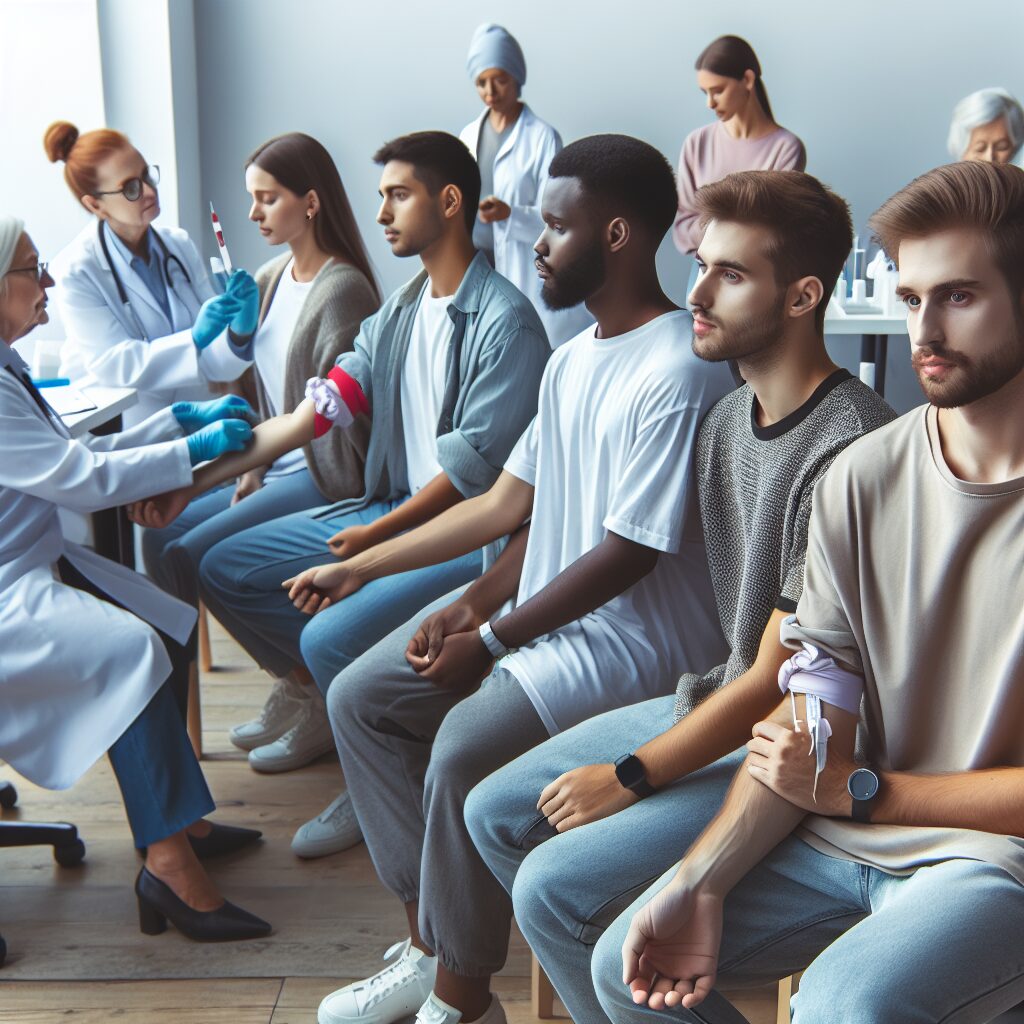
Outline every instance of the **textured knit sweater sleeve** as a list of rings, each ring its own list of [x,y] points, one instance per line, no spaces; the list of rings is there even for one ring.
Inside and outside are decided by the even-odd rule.
[[[362,273],[349,265],[337,262],[323,270],[316,280],[298,321],[289,351],[285,398],[286,406],[291,410],[303,400],[306,380],[314,376],[325,377],[343,353],[352,351],[355,338],[363,321],[378,309],[379,302],[374,288]],[[346,431],[333,430],[303,447],[315,484],[331,502],[363,494],[365,460],[369,442],[370,419],[362,416]]]

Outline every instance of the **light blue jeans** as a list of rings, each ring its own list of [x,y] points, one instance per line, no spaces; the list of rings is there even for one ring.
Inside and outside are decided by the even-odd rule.
[[[233,484],[214,490],[195,499],[172,524],[163,529],[147,529],[142,532],[142,554],[147,575],[165,591],[192,605],[198,602],[199,565],[206,552],[217,543],[243,530],[291,513],[322,506],[327,500],[316,486],[308,469],[304,468],[285,476],[271,478],[262,488],[236,504],[230,505],[235,489]]]
[[[985,1022],[1024,999],[1024,946],[994,938],[1024,932],[1024,889],[1004,871],[979,862],[956,860],[924,868],[909,876],[895,876],[821,854],[792,836],[743,880],[727,899],[719,981],[728,988],[761,985],[807,968],[794,1004],[798,1024],[896,1024]],[[744,755],[741,750],[608,818],[556,836],[535,807],[540,791],[559,775],[579,765],[612,762],[671,726],[673,697],[664,697],[601,715],[548,740],[480,783],[466,802],[466,821],[481,856],[512,895],[517,922],[577,1024],[641,1024],[658,1021],[740,1024],[745,1020],[717,991],[694,1012],[636,1007],[622,981],[621,947],[633,913],[670,879],[678,860],[716,812]]]
[[[402,503],[403,499],[373,503],[355,512],[315,518],[313,510],[288,515],[241,532],[211,547],[200,563],[201,589],[210,611],[260,665],[278,678],[304,663],[325,695],[334,677],[368,649],[432,601],[480,576],[482,557],[478,551],[444,563],[371,581],[355,594],[311,617],[295,609],[281,583],[305,569],[336,560],[327,547],[328,538],[349,526],[370,524]]]

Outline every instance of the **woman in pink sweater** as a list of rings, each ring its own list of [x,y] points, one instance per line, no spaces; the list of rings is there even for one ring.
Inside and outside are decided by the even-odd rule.
[[[716,121],[691,132],[683,143],[678,173],[678,210],[673,231],[677,248],[688,255],[695,252],[702,234],[694,204],[694,193],[702,185],[717,181],[732,172],[751,170],[804,170],[806,163],[805,147],[798,137],[775,122],[762,78],[759,61],[751,46],[739,36],[725,35],[712,42],[696,59],[697,85],[707,97],[707,107],[716,114]]]

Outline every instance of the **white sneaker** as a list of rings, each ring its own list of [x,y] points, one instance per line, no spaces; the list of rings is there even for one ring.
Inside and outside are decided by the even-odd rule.
[[[432,991],[420,1008],[415,1019],[416,1024],[459,1024],[462,1019],[462,1012],[440,1000]],[[472,1024],[507,1024],[506,1015],[496,995],[492,994],[490,1004],[486,1012]]]
[[[384,956],[385,961],[400,952],[395,961],[373,976],[335,991],[323,999],[317,1013],[318,1024],[395,1024],[414,1013],[431,993],[437,971],[437,957],[431,957],[411,946],[410,939],[389,948]]]
[[[294,835],[291,845],[293,852],[299,857],[312,859],[343,851],[359,843],[362,839],[362,833],[353,808],[350,796],[346,789],[315,818],[301,826]]]
[[[271,743],[279,738],[293,725],[301,710],[304,702],[310,699],[304,691],[304,687],[289,678],[282,678],[275,681],[270,694],[258,717],[234,727],[229,732],[229,738],[233,745],[245,751]]]
[[[248,756],[249,765],[256,771],[266,773],[286,772],[306,765],[327,752],[335,750],[334,739],[324,704],[321,700],[312,697],[304,701],[296,719],[289,729],[274,742],[252,749]]]

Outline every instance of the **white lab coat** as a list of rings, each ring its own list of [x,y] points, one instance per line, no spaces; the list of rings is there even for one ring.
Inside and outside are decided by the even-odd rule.
[[[184,644],[197,618],[193,608],[163,593],[142,576],[64,539],[58,517],[58,506],[86,513],[136,500],[192,481],[187,443],[170,409],[121,434],[72,440],[57,416],[46,416],[8,366],[19,372],[27,368],[20,356],[0,340],[0,629],[0,756],[31,782],[50,788],[68,788],[123,734],[168,676],[171,664],[152,624]],[[130,612],[57,581],[53,567],[62,554],[97,587],[124,605]]]
[[[556,312],[548,309],[541,298],[542,283],[536,272],[534,246],[544,226],[541,214],[541,200],[550,162],[562,147],[561,137],[555,129],[535,115],[526,104],[496,156],[493,170],[494,194],[512,208],[508,219],[493,222],[495,268],[530,299],[542,319],[552,348],[556,348],[591,324],[594,319],[583,305]],[[486,110],[463,129],[460,138],[476,159],[481,125],[490,112]]]
[[[67,335],[62,351],[62,374],[76,381],[88,376],[104,386],[136,388],[139,402],[124,415],[125,426],[132,427],[177,400],[203,400],[211,397],[207,382],[236,380],[249,364],[232,353],[225,333],[200,353],[194,343],[190,331],[202,302],[216,294],[195,247],[185,231],[173,228],[153,228],[189,273],[190,283],[173,260],[167,262],[170,321],[143,281],[107,235],[107,248],[130,302],[127,307],[120,301],[114,276],[100,246],[97,221],[92,221],[56,258],[51,268],[56,284],[54,295]]]

